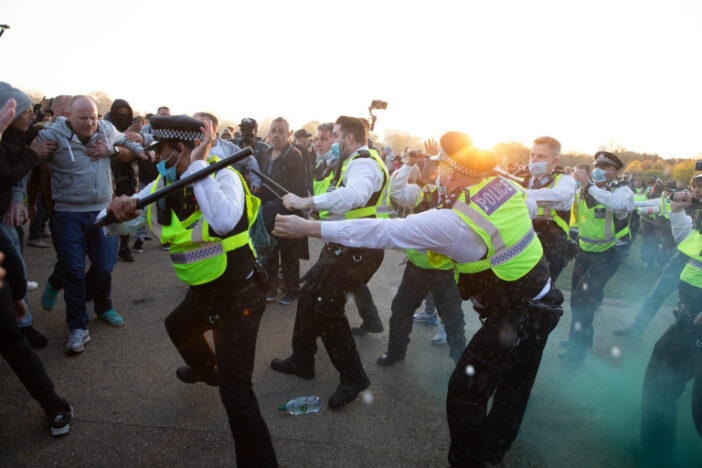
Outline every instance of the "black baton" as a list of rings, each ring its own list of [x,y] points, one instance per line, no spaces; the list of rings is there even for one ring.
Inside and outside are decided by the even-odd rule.
[[[271,186],[277,190],[284,195],[291,192],[280,185],[272,179],[259,171],[255,169],[250,169],[250,173],[251,172],[260,178],[270,186],[269,189],[277,195],[282,198],[282,197],[279,193],[275,193],[275,191],[271,190]]]
[[[236,163],[252,155],[253,153],[252,149],[248,147],[201,170],[175,182],[147,196],[136,201],[136,209],[141,209],[183,188],[209,176],[214,173],[226,167]],[[99,228],[117,222],[112,212],[107,212],[106,216],[95,221],[94,226]]]

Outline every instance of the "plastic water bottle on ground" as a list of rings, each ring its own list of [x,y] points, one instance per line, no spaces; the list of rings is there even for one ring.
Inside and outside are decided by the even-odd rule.
[[[319,412],[322,405],[318,396],[312,395],[314,396],[299,397],[292,399],[286,404],[280,405],[278,408],[279,411],[286,411],[293,415],[299,415]]]

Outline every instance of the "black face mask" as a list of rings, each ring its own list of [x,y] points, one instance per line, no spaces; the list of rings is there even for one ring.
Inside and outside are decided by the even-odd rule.
[[[118,131],[123,132],[131,125],[131,117],[127,114],[118,114],[114,116],[111,116],[111,120],[113,124]]]

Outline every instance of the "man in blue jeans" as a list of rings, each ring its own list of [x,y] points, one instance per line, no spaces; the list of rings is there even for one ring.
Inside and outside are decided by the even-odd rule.
[[[67,353],[80,353],[90,340],[86,302],[93,300],[96,314],[111,325],[120,327],[125,321],[112,307],[110,298],[111,274],[116,259],[117,241],[105,237],[101,230],[92,226],[97,214],[109,204],[113,193],[110,169],[110,161],[112,157],[122,160],[132,159],[132,155],[121,154],[118,145],[124,146],[132,153],[142,158],[149,158],[139,144],[128,141],[125,135],[117,131],[112,124],[106,121],[98,121],[96,105],[89,97],[79,95],[72,98],[69,104],[69,118],[59,117],[40,132],[39,139],[56,142],[56,150],[48,160],[52,193],[55,203],[52,219],[52,238],[61,265],[60,274],[63,282],[67,319],[70,334],[66,349]],[[85,254],[90,258],[91,265],[86,274]]]

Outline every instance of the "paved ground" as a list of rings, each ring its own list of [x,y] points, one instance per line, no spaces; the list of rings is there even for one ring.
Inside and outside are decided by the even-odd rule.
[[[152,240],[134,264],[117,263],[113,283],[115,308],[127,319],[124,329],[113,329],[100,322],[91,323],[92,341],[80,356],[70,357],[62,353],[67,336],[62,298],[53,312],[43,312],[39,306],[40,292],[54,262],[53,251],[30,248],[25,252],[31,278],[41,282],[40,289],[30,293],[30,307],[35,315],[35,326],[49,337],[49,348],[38,351],[59,392],[75,405],[75,420],[67,437],[51,439],[40,407],[29,396],[3,360],[0,365],[0,466],[234,466],[233,444],[217,390],[202,384],[191,386],[180,383],[173,373],[181,363],[164,330],[163,320],[184,296],[185,288],[175,277],[167,255]],[[444,407],[448,379],[453,369],[446,347],[431,345],[435,327],[415,326],[407,359],[390,368],[380,368],[374,361],[384,351],[388,331],[356,340],[372,384],[366,397],[335,413],[325,406],[319,414],[295,417],[277,412],[277,406],[295,396],[317,394],[325,401],[337,386],[337,376],[320,342],[316,380],[305,381],[271,371],[270,359],[289,355],[295,307],[274,304],[267,308],[259,332],[254,384],[281,466],[410,467],[445,466],[449,440]],[[567,367],[557,360],[558,344],[565,336],[570,322],[569,310],[551,336],[518,440],[504,460],[504,466],[549,466],[553,467],[628,466],[640,464],[637,448],[641,385],[646,362],[656,339],[671,322],[669,299],[642,340],[615,339],[610,331],[630,321],[655,277],[632,260],[612,282],[614,286],[596,320],[596,346],[581,367]],[[390,316],[390,303],[400,280],[404,255],[390,251],[370,286],[385,324]],[[682,463],[692,466],[702,457],[702,445],[691,424],[689,388],[679,403],[679,443]],[[469,338],[480,325],[468,306],[464,306]],[[360,323],[354,305],[346,308],[352,325]],[[312,250],[316,254],[320,243],[312,242]]]

